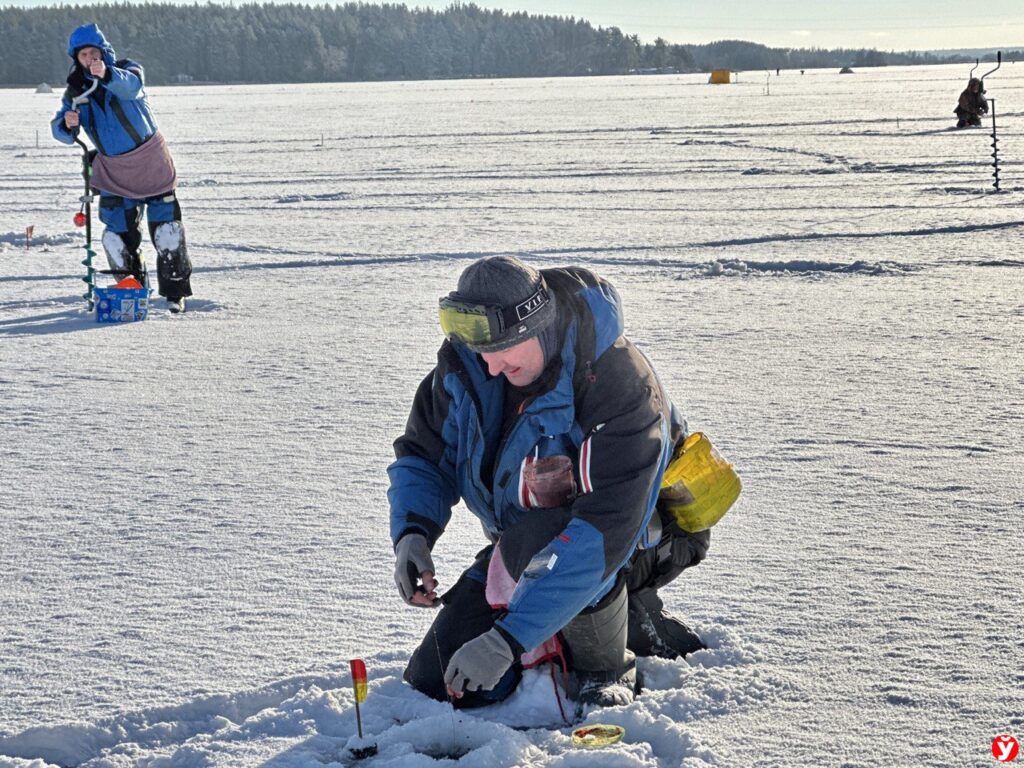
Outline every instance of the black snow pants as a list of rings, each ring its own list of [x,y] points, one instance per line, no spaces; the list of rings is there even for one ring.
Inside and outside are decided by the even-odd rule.
[[[443,701],[448,699],[443,676],[450,659],[463,644],[488,631],[504,611],[492,609],[485,597],[487,568],[494,549],[493,544],[480,551],[473,564],[441,598],[442,605],[425,638],[411,656],[403,678],[413,687],[434,699]],[[598,612],[618,598],[624,585],[629,592],[645,589],[655,589],[670,582],[684,570],[700,562],[704,557],[710,542],[710,531],[689,535],[671,523],[664,525],[661,541],[657,547],[638,551],[620,574],[619,581],[598,604],[583,611],[581,616]],[[503,561],[512,578],[518,580],[533,557],[551,541],[571,520],[569,509],[538,509],[503,534],[500,541]],[[503,700],[514,690],[522,676],[522,667],[517,661],[492,691],[470,692],[452,702],[458,708],[478,707]]]

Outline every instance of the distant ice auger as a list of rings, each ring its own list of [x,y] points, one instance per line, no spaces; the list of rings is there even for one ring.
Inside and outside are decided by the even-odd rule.
[[[994,188],[996,192],[1000,192],[999,179],[998,150],[998,142],[996,124],[996,110],[995,99],[988,99],[991,104],[992,128],[992,152],[993,164]],[[997,66],[983,75],[981,79],[982,83],[981,92],[984,93],[984,78],[991,74],[1000,68],[1001,64],[1001,50],[997,54]]]

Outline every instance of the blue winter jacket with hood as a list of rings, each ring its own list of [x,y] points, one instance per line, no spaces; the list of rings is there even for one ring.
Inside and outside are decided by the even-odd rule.
[[[523,483],[525,465],[537,457],[565,454],[572,459],[579,493],[570,506],[570,523],[530,562],[497,626],[529,652],[606,594],[638,546],[654,544],[645,540],[665,467],[685,427],[645,357],[624,336],[620,299],[612,286],[584,268],[541,270],[546,282],[556,295],[564,336],[557,376],[550,388],[525,403],[511,425],[505,423],[504,404],[507,382],[504,376],[491,377],[481,357],[462,345],[444,341],[435,367],[419,387],[405,433],[394,442],[397,459],[389,468],[392,541],[414,531],[425,535],[432,547],[449,522],[453,506],[461,499],[478,518],[492,541],[522,518],[533,502]]]
[[[74,143],[75,134],[65,126],[64,116],[72,107],[72,99],[86,91],[95,79],[77,63],[76,54],[82,47],[93,46],[100,50],[107,69],[98,87],[79,108],[81,126],[100,153],[109,157],[124,154],[140,146],[156,132],[157,127],[146,99],[142,66],[129,59],[117,60],[114,51],[96,24],[87,24],[76,28],[69,37],[67,52],[74,63],[62,101],[62,105],[51,122],[53,137],[65,144]]]

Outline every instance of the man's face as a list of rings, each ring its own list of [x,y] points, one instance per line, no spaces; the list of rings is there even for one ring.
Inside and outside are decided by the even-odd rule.
[[[99,48],[91,46],[87,46],[77,51],[77,59],[80,65],[87,71],[93,62],[102,59],[102,53]]]
[[[493,376],[503,374],[512,385],[522,387],[531,384],[540,376],[544,369],[544,355],[538,338],[534,337],[502,351],[480,353],[488,367],[489,373]]]

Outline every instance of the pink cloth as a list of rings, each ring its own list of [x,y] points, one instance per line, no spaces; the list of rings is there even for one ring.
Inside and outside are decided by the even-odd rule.
[[[489,604],[495,609],[507,607],[517,584],[508,571],[503,561],[500,550],[500,545],[496,545],[488,566],[485,596]],[[561,657],[561,644],[557,634],[550,638],[536,648],[525,652],[521,659],[524,669],[536,666],[545,661],[554,658]]]
[[[176,187],[176,169],[162,134],[158,131],[144,143],[135,149],[122,155],[108,156],[97,154],[92,165],[91,186],[102,191],[132,199],[143,199],[170,192]]]

